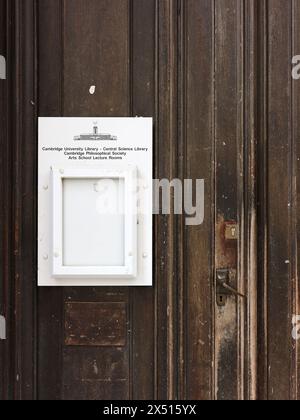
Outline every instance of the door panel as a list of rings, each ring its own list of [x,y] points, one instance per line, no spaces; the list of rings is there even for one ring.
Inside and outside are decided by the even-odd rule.
[[[152,116],[154,112],[154,75],[155,13],[154,2],[138,1],[131,3],[122,0],[110,2],[57,2],[52,6],[48,1],[48,8],[39,7],[40,39],[40,116],[46,116],[126,116],[135,115]],[[76,398],[127,399],[154,398],[154,377],[147,372],[153,372],[154,364],[154,316],[153,312],[154,298],[152,289],[99,289],[89,289],[39,290],[39,323],[44,335],[39,334],[40,344],[40,366],[39,389],[42,393],[39,398]],[[95,302],[114,308],[117,302],[123,302],[126,309],[126,332],[122,340],[125,344],[118,349],[110,348],[105,349],[71,348],[63,346],[64,328],[64,306],[69,302],[80,302],[84,313],[84,305],[88,311],[89,302]],[[56,80],[49,84],[45,77],[44,68],[53,59],[57,60],[53,66],[57,71]],[[79,376],[81,371],[83,375],[87,368],[86,363],[98,373],[88,379]],[[48,359],[61,360],[61,370],[54,373]],[[130,52],[131,30],[137,33]],[[91,85],[97,86],[95,96],[90,96],[89,89]],[[81,360],[82,371],[74,365],[75,360]],[[49,36],[52,30],[61,35],[54,38]],[[108,366],[101,377],[101,365]],[[82,44],[82,39],[90,39],[89,45]],[[52,331],[52,337],[48,332],[48,323]],[[49,21],[49,7],[53,16]],[[53,49],[57,52],[55,57],[52,53]],[[57,28],[51,27],[55,21]],[[112,313],[107,313],[108,321]],[[48,109],[51,102],[53,109]],[[146,333],[148,341],[143,338]],[[44,386],[46,380],[49,388]],[[51,386],[49,377],[53,382]],[[45,299],[49,304],[45,305]]]
[[[185,142],[185,160],[184,174],[186,179],[205,179],[205,217],[203,226],[184,228],[183,256],[184,276],[182,280],[185,293],[184,298],[184,318],[185,322],[182,327],[183,335],[182,339],[185,346],[185,364],[183,368],[186,380],[185,397],[193,399],[213,399],[213,389],[214,381],[212,363],[214,352],[214,290],[213,280],[214,276],[213,251],[214,242],[212,229],[214,218],[213,205],[214,200],[213,193],[214,171],[212,163],[214,159],[214,96],[214,60],[213,56],[214,46],[213,36],[214,28],[214,7],[210,0],[201,2],[194,0],[187,3],[182,13],[185,18],[183,23],[182,34],[185,50],[185,61],[181,64],[184,77],[184,115],[182,135]]]
[[[61,26],[63,47],[62,68],[62,88],[61,95],[63,116],[78,116],[97,115],[110,116],[114,115],[123,116],[130,114],[129,103],[130,94],[129,63],[128,59],[130,38],[129,31],[129,2],[120,0],[98,2],[94,0],[88,2],[81,0],[74,2],[69,0],[62,2],[62,9]],[[112,346],[110,350],[98,346],[97,358],[95,357],[92,346],[88,344],[84,347],[75,347],[63,346],[62,375],[61,379],[63,382],[62,399],[126,399],[130,398],[129,387],[129,328],[128,308],[130,300],[129,291],[97,289],[86,290],[84,300],[80,291],[69,288],[64,288],[63,295],[63,302],[65,308],[64,319],[66,319],[66,302],[79,302],[82,308],[82,316],[88,327],[88,319],[84,316],[84,312],[89,310],[90,301],[102,306],[107,302],[108,312],[103,315],[103,323],[109,323],[112,316],[118,318],[115,308],[116,293],[125,307],[125,322],[128,327],[120,338],[124,345],[117,347],[118,353],[112,356],[110,354],[116,350]],[[86,370],[90,369],[86,363],[93,363],[93,375],[86,375]],[[89,90],[91,85],[96,85],[96,95],[90,95]],[[79,370],[73,361],[76,355],[79,359],[79,365],[83,367]],[[101,373],[101,367],[107,363],[109,367],[108,372]],[[75,368],[78,373],[77,378],[74,372]],[[110,364],[107,360],[112,357]],[[118,334],[114,329],[113,334]],[[87,41],[82,43],[83,38]],[[66,324],[63,328],[65,333]]]
[[[216,226],[215,253],[216,269],[237,269],[238,257],[238,246],[237,241],[226,241],[224,237],[225,224],[232,221],[236,223],[239,222],[238,193],[238,172],[243,171],[238,153],[243,137],[243,43],[243,17],[242,2],[234,0],[230,1],[223,0],[216,2],[215,9],[215,95],[215,110],[214,133],[216,168]],[[239,319],[239,304],[243,303],[240,299],[230,295],[224,308],[216,305],[215,322],[215,372],[217,392],[216,397],[220,399],[237,399],[239,390],[237,380],[240,376],[238,336],[242,331],[242,326],[238,325]],[[239,288],[240,286],[237,282],[234,287]]]
[[[298,226],[299,201],[298,192],[298,121],[299,81],[293,81],[291,75],[292,57],[299,54],[299,2],[295,1],[284,2],[279,0],[260,3],[260,14],[264,27],[269,30],[261,33],[261,42],[260,51],[262,63],[261,104],[261,144],[260,151],[261,161],[260,198],[260,240],[261,244],[260,275],[261,280],[260,297],[260,369],[262,373],[260,383],[260,398],[272,400],[287,400],[299,398],[299,342],[293,338],[293,320],[299,313],[298,249],[299,245]]]
[[[0,30],[1,43],[7,63],[7,79],[1,82],[1,108],[4,112],[1,116],[1,158],[3,162],[1,169],[2,201],[1,206],[3,218],[1,218],[1,251],[1,291],[3,291],[4,302],[3,306],[6,319],[7,339],[1,343],[1,375],[5,382],[0,394],[3,399],[29,399],[36,395],[35,376],[37,367],[36,360],[36,274],[37,270],[36,263],[36,170],[37,164],[36,153],[37,101],[35,63],[36,44],[35,39],[35,22],[36,10],[34,2],[6,1],[1,0],[0,7],[4,23]]]
[[[299,342],[292,337],[293,318],[299,314],[298,241],[298,83],[291,80],[291,56],[300,53],[299,26],[300,8],[297,0],[28,0],[0,0],[0,53],[7,55],[8,79],[0,82],[1,190],[1,263],[3,280],[0,291],[0,308],[7,318],[8,340],[0,343],[1,399],[201,399],[297,399],[299,395]],[[185,216],[165,215],[155,217],[154,238],[154,288],[36,288],[37,116],[48,117],[71,116],[154,116],[154,178],[205,180],[205,218],[202,226],[186,226]],[[224,307],[216,302],[218,269],[235,269],[232,287],[246,297],[227,295]],[[226,223],[238,224],[238,240],[225,239]],[[91,326],[94,319],[107,327],[107,334],[99,339]],[[96,86],[95,94],[90,93],[90,86]],[[117,339],[110,340],[112,330]]]

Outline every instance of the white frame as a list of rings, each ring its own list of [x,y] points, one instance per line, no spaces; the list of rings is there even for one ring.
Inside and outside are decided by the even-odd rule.
[[[137,201],[136,197],[137,187],[137,169],[131,166],[122,170],[112,170],[97,168],[52,168],[52,230],[53,234],[52,239],[52,277],[56,279],[74,279],[78,278],[83,279],[131,279],[137,277]],[[66,266],[63,263],[63,179],[88,179],[90,178],[124,179],[124,184],[125,216],[124,225],[125,231],[124,240],[125,262],[124,266]]]

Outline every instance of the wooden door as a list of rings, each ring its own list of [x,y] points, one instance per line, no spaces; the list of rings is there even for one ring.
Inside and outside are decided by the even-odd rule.
[[[291,60],[300,46],[298,24],[300,16],[299,0],[0,0],[0,51],[7,59],[7,80],[0,80],[1,192],[1,271],[0,308],[7,321],[7,340],[0,342],[1,399],[220,399],[297,399],[299,395],[299,346],[292,333],[292,322],[299,313],[298,250],[298,84],[291,79]],[[37,234],[37,121],[39,117],[142,116],[154,118],[154,178],[205,179],[205,219],[201,226],[186,226],[184,215],[156,216],[154,232],[154,288],[37,288],[36,242]],[[233,288],[246,297],[229,294],[224,307],[217,304],[217,272],[222,269],[236,270]],[[114,345],[104,336],[93,346],[93,332],[88,328],[93,317],[114,329],[113,319],[117,317],[123,327]],[[71,313],[90,335],[85,346],[67,339],[67,326]],[[226,240],[226,226],[237,225],[238,240]],[[95,95],[90,94],[90,86],[96,86]]]

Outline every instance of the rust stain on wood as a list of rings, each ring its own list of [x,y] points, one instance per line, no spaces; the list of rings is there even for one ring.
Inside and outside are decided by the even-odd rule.
[[[65,303],[65,344],[68,346],[97,346],[101,347],[112,346],[122,347],[126,345],[126,303],[109,303],[105,302],[91,303],[73,303]]]
[[[219,215],[218,218],[216,228],[216,267],[221,269],[222,268],[232,268],[237,269],[237,247],[238,241],[230,241],[226,240],[225,235],[226,227],[229,223],[235,225],[236,222],[232,221],[226,221],[223,216]]]

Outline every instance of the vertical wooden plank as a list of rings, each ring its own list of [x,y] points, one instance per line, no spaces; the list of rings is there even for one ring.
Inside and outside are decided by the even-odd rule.
[[[131,81],[132,85],[132,116],[154,117],[155,109],[155,15],[156,9],[155,4],[155,0],[133,0],[132,5],[131,27],[132,47]],[[155,392],[154,385],[155,381],[154,360],[154,288],[135,288],[131,291],[132,343],[131,356],[132,360],[131,371],[131,375],[132,399],[137,400],[154,399]]]
[[[210,0],[205,1],[189,0],[183,2],[183,13],[185,13],[185,37],[184,100],[185,114],[184,127],[186,140],[185,161],[185,178],[194,180],[199,179],[205,179],[205,217],[204,224],[200,226],[185,226],[185,252],[184,256],[185,288],[185,305],[186,319],[184,335],[185,341],[186,398],[198,400],[209,400],[213,398],[213,368],[212,364],[213,356],[213,261],[212,220],[214,200],[212,191],[213,175],[212,163],[214,150],[213,145],[213,127],[214,105],[213,99],[214,59],[213,41],[214,31],[214,3]]]
[[[130,115],[129,79],[128,58],[129,27],[127,25],[128,13],[127,2],[118,2],[121,8],[113,4],[93,2],[73,4],[66,2],[63,16],[62,2],[58,1],[41,6],[39,11],[40,27],[40,116],[79,115]],[[72,391],[79,399],[88,391],[80,387],[80,381],[72,383],[72,371],[75,367],[68,350],[62,350],[62,310],[63,302],[61,289],[39,289],[40,313],[39,331],[40,337],[39,377],[40,399],[62,399],[62,371],[50,368],[55,364],[63,362],[63,356],[67,363],[65,367],[65,383],[64,390],[66,398],[72,398]],[[133,39],[132,88],[132,114],[152,115],[154,111],[154,47],[155,13],[154,2],[149,2],[143,6],[140,2],[133,5],[133,23],[132,31]],[[148,340],[149,346],[145,347],[144,335],[149,335],[147,323],[143,321],[143,317],[149,318],[153,312],[153,291],[149,289],[131,291],[132,321],[132,363],[134,383],[131,392],[138,398],[154,398],[154,380],[153,363],[154,355],[153,340]],[[87,292],[65,289],[65,299],[79,301],[106,301],[109,295],[114,300],[119,293],[116,289],[103,291],[93,289]],[[109,34],[114,33],[116,23],[124,22],[112,42],[117,45],[121,55],[107,47]],[[85,81],[90,79],[96,86],[96,98],[89,96],[89,86]],[[74,84],[86,87],[83,95],[83,91],[77,96],[73,94]],[[54,64],[55,71],[48,76],[46,70],[50,59]],[[111,84],[106,81],[114,67],[113,78],[121,79]],[[122,361],[128,372],[128,348]],[[88,48],[82,46],[82,39],[93,39]],[[97,28],[103,19],[107,28],[100,33]],[[101,363],[108,355],[107,351],[102,357],[100,351],[96,362]],[[90,75],[84,71],[89,60],[93,63],[89,68]],[[107,389],[104,395],[110,398],[118,398],[118,395],[110,395]],[[82,28],[84,35],[71,32],[77,31],[78,25]],[[124,93],[125,79],[128,91]],[[122,298],[128,301],[128,292]],[[126,22],[126,36],[124,36],[124,26]],[[84,111],[81,100],[84,96]],[[90,18],[95,23],[91,27]],[[145,305],[150,308],[145,312]],[[103,86],[109,90],[103,91]],[[111,86],[116,86],[114,92]],[[66,22],[64,16],[69,17]]]
[[[4,147],[5,141],[4,133],[6,132],[6,126],[7,116],[5,110],[5,81],[0,80],[0,149],[0,160],[1,168],[3,168],[3,158],[6,151]],[[1,0],[0,3],[0,53],[4,58],[6,55],[5,41],[6,39],[6,21],[5,17],[6,7],[5,2]],[[0,372],[2,372],[0,379],[0,396],[1,400],[4,400],[4,351],[5,347],[3,342],[0,341]],[[0,316],[5,316],[4,305],[4,282],[1,282],[0,287]],[[4,267],[4,263],[3,259],[4,253],[4,242],[1,238],[0,247],[0,257],[1,267]],[[4,196],[4,183],[0,182],[0,201]],[[0,224],[0,237],[4,239],[4,226],[2,221]],[[4,208],[5,207],[1,206],[0,220],[4,220],[5,216]],[[1,169],[1,180],[4,179],[3,169]],[[2,271],[2,279],[4,273]],[[0,269],[4,271],[3,268]]]
[[[130,115],[130,75],[129,71],[130,37],[129,25],[130,21],[130,0],[104,0],[100,2],[96,0],[64,0],[63,5],[64,30],[63,35],[63,112],[64,116],[126,116]],[[80,376],[75,381],[73,373],[76,367],[75,354],[83,359],[92,357],[93,350],[89,348],[76,348],[75,353],[72,349],[64,348],[63,359],[63,399],[112,399],[126,399],[130,398],[129,379],[129,345],[130,341],[128,335],[126,347],[120,349],[122,370],[113,377],[114,363],[110,367],[107,377],[102,376],[86,381],[86,377]],[[110,294],[112,303],[119,290],[89,288],[85,292],[72,288],[64,288],[64,301],[100,302]],[[96,362],[97,369],[108,361],[109,354],[105,350],[98,348]],[[127,308],[129,303],[129,291],[124,288],[123,298]],[[96,85],[96,93],[90,96],[89,89],[91,85]]]
[[[63,65],[62,61],[63,47],[63,31],[62,0],[53,0],[49,1],[38,2],[38,28],[37,26],[39,40],[38,59],[39,81],[39,116],[44,117],[57,117],[62,116],[62,98]],[[48,69],[51,64],[51,71]]]
[[[8,118],[10,122],[9,133],[12,146],[12,159],[13,164],[8,181],[13,190],[12,203],[12,212],[13,270],[9,280],[13,293],[11,312],[12,316],[9,326],[15,348],[11,348],[14,362],[11,368],[12,382],[14,386],[14,399],[30,400],[36,396],[35,367],[35,300],[36,272],[35,266],[36,256],[35,247],[27,244],[34,244],[36,239],[36,201],[35,197],[36,167],[36,69],[35,51],[36,47],[35,31],[36,7],[36,0],[30,0],[26,3],[16,0],[9,3],[8,16],[11,25],[9,30],[12,53],[9,61],[10,65],[10,93]]]
[[[129,0],[91,0],[85,1],[79,0],[75,2],[67,0],[64,3],[64,19],[65,23],[64,40],[64,106],[65,116],[91,116],[92,114],[104,116],[129,116],[130,110],[129,64],[130,60],[129,17]],[[93,85],[97,87],[95,95],[90,95],[89,88]]]
[[[236,0],[218,0],[215,4],[215,112],[216,175],[216,269],[231,268],[238,268],[238,249],[237,244],[229,244],[224,241],[224,223],[231,221],[242,222],[238,210],[238,178],[241,167],[238,153],[243,136],[243,78],[243,4]],[[240,334],[243,327],[239,322],[240,311],[239,310],[240,299],[230,295],[224,308],[216,306],[215,349],[216,398],[220,400],[235,400],[241,398],[240,391],[243,387],[240,360],[240,346],[243,339]],[[240,289],[241,284],[239,278],[235,287]]]
[[[246,0],[245,5],[245,42],[244,46],[245,52],[245,127],[245,140],[240,144],[243,157],[244,183],[240,182],[240,212],[244,220],[242,231],[242,249],[240,261],[240,267],[241,277],[245,279],[243,286],[247,296],[247,304],[241,311],[245,310],[241,317],[241,324],[244,317],[245,321],[245,333],[241,335],[244,340],[241,356],[245,363],[241,362],[245,375],[244,396],[240,393],[243,398],[256,401],[258,388],[257,376],[258,372],[257,360],[258,356],[257,348],[258,318],[258,294],[257,259],[258,255],[257,248],[257,237],[258,233],[257,226],[257,179],[258,173],[257,169],[258,129],[258,82],[259,78],[258,69],[259,52],[258,47],[258,1]]]
[[[9,165],[8,130],[8,112],[7,107],[8,99],[7,92],[8,80],[0,80],[0,146],[1,150],[0,157],[1,176],[0,189],[1,210],[0,219],[0,238],[1,236],[0,249],[1,280],[0,287],[0,315],[5,316],[8,321],[8,309],[7,305],[8,293],[8,276],[9,264],[8,260],[9,224],[9,212],[11,204],[6,181],[8,179]],[[0,370],[1,374],[0,381],[0,399],[4,400],[8,399],[9,389],[8,371],[10,363],[7,357],[8,353],[8,340],[0,342]],[[7,43],[8,39],[7,28],[7,15],[6,0],[0,0],[0,54],[7,59]]]
[[[44,117],[57,117],[63,115],[62,102],[62,74],[63,70],[62,57],[62,29],[63,29],[61,0],[39,2],[38,15],[38,25],[39,47],[38,55],[39,63],[39,96],[38,100],[39,108],[39,116]],[[62,397],[62,375],[61,368],[54,369],[53,366],[62,366],[63,313],[63,292],[61,288],[38,288],[38,295],[38,399],[43,400],[60,400]],[[49,71],[49,63],[51,63],[51,71]]]
[[[267,273],[268,243],[267,239],[268,229],[268,213],[267,202],[268,180],[268,169],[267,171],[268,153],[268,99],[267,95],[268,87],[268,47],[267,43],[268,35],[268,0],[258,1],[258,99],[257,104],[258,122],[257,126],[258,130],[258,142],[257,155],[258,177],[257,182],[258,206],[258,257],[257,261],[258,265],[258,331],[258,371],[259,375],[258,382],[258,399],[263,400],[267,400],[268,388],[268,348],[267,325],[267,295],[268,291],[267,278]]]
[[[290,155],[292,138],[291,133],[292,110],[291,105],[291,53],[292,49],[291,30],[291,1],[273,0],[269,4],[268,17],[269,33],[268,52],[269,91],[268,96],[268,160],[269,164],[268,173],[268,216],[269,228],[267,241],[268,245],[268,382],[268,400],[287,400],[291,399],[290,384],[292,376],[291,365],[291,270],[293,263],[293,256],[291,244],[291,211],[292,207],[291,186],[291,162]]]
[[[300,147],[298,139],[300,128],[299,119],[300,121],[300,85],[299,80],[293,82],[293,146],[292,150],[293,168],[292,180],[293,186],[293,224],[292,229],[294,241],[293,240],[294,246],[293,252],[295,253],[293,264],[292,317],[295,318],[300,316],[300,286],[299,279],[300,245],[300,213],[299,209],[300,203],[300,174],[299,165]],[[299,339],[294,339],[293,346],[293,363],[292,367],[293,377],[293,382],[292,397],[295,401],[300,399],[300,343]],[[300,29],[299,25],[300,19],[300,5],[297,0],[293,0],[293,41],[292,56],[299,55],[300,47]]]
[[[185,215],[177,216],[176,224],[177,248],[176,256],[177,268],[177,347],[177,357],[178,361],[177,366],[177,386],[178,390],[177,394],[179,399],[185,399],[187,395],[186,387],[187,379],[186,371],[187,367],[186,354],[186,330],[187,326],[186,301],[185,253]],[[177,67],[178,71],[178,141],[177,153],[178,157],[177,164],[177,177],[183,181],[185,177],[186,163],[185,164],[186,146],[186,112],[187,108],[186,103],[186,50],[187,15],[186,8],[187,2],[180,0],[178,4],[178,63]]]
[[[155,294],[155,304],[156,370],[156,398],[160,400],[173,399],[177,396],[177,377],[176,318],[176,302],[177,298],[176,275],[177,271],[175,245],[176,244],[174,214],[157,216],[155,228],[155,281],[156,285]],[[155,177],[159,179],[165,178],[171,180],[176,178],[177,123],[177,22],[178,4],[177,0],[156,1],[157,13],[156,28],[157,32],[156,57],[157,62],[156,75],[156,104],[155,135],[156,142],[155,149],[156,162]]]
[[[116,303],[121,303],[126,311],[126,334],[124,346],[112,347],[108,346],[102,347],[98,346],[72,347],[61,344],[63,349],[61,380],[63,389],[61,398],[65,400],[71,400],[75,399],[84,400],[98,400],[107,399],[111,400],[126,399],[130,399],[129,378],[129,355],[131,336],[129,315],[128,288],[76,288],[69,287],[64,289],[64,303],[65,308],[73,304],[77,304],[83,309],[80,323],[87,328],[90,326],[86,323],[89,316],[83,312],[88,310],[89,304],[95,303],[100,304],[113,310]],[[66,312],[63,317],[66,319]]]

